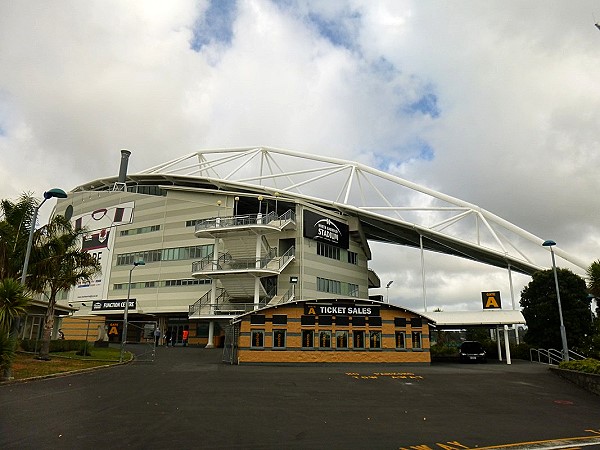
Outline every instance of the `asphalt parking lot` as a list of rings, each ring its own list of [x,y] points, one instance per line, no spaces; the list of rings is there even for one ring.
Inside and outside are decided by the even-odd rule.
[[[511,366],[496,362],[476,365],[441,363],[428,366],[370,365],[313,365],[309,366],[253,365],[232,366],[220,363],[221,349],[179,348],[158,348],[155,362],[137,362],[75,375],[0,386],[0,449],[55,448],[135,448],[154,449],[221,448],[436,449],[461,449],[522,444],[524,448],[600,448],[600,398],[556,376],[544,365],[515,360]]]

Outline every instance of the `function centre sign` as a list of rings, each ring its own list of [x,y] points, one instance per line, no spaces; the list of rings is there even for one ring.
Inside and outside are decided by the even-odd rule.
[[[94,301],[92,304],[92,311],[124,311],[127,300],[102,300],[98,301]],[[136,299],[130,299],[128,307],[129,310],[136,310]]]
[[[324,299],[298,300],[266,307],[239,316],[231,321],[232,332],[226,333],[233,338],[231,362],[239,364],[248,363],[258,364],[285,363],[411,363],[430,364],[430,326],[433,322],[420,314],[398,306],[368,299]]]

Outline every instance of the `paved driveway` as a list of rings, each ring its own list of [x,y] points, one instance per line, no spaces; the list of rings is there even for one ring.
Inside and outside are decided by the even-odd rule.
[[[147,449],[228,448],[439,449],[459,449],[547,440],[572,448],[600,441],[600,397],[592,395],[549,372],[546,366],[515,360],[511,366],[492,362],[480,365],[436,364],[430,366],[366,365],[266,366],[231,366],[220,363],[220,349],[178,348],[158,348],[155,363],[134,363],[77,375],[0,386],[0,449],[53,448],[142,448]]]

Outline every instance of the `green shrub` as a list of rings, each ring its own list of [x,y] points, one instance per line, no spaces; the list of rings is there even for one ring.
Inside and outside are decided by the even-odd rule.
[[[435,344],[430,347],[430,352],[432,357],[449,356],[458,356],[458,349],[454,346],[450,344]]]
[[[600,361],[590,358],[588,358],[583,360],[564,361],[559,364],[559,368],[595,374],[600,374]]]
[[[60,352],[79,351],[85,343],[85,340],[51,340],[49,351],[51,352]],[[41,347],[42,341],[34,339],[23,339],[20,343],[21,349],[26,352],[37,353]],[[94,343],[87,342],[88,349]]]
[[[91,356],[90,348],[90,344],[88,342],[84,341],[82,342],[84,343],[80,343],[79,349],[76,353],[76,355],[81,356]]]

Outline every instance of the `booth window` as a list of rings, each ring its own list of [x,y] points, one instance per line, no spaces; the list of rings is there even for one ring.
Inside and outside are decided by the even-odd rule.
[[[366,325],[366,321],[364,316],[353,316],[352,319],[352,325],[356,327],[356,326],[360,326],[363,327]]]
[[[377,331],[371,331],[369,334],[369,344],[370,348],[381,348],[381,332]]]
[[[411,321],[411,327],[414,328],[421,328],[422,326],[422,318],[412,318]]]
[[[331,331],[319,331],[319,347],[322,348],[331,348]]]
[[[301,325],[306,326],[315,325],[315,320],[316,316],[314,315],[302,315],[301,318]]]
[[[336,331],[336,348],[348,348],[348,332],[346,331]]]
[[[382,320],[381,316],[370,316],[368,320],[369,326],[378,326],[378,327],[382,326]]]
[[[264,348],[264,331],[262,330],[252,330],[251,333],[251,348]]]
[[[250,323],[256,325],[264,325],[265,323],[265,315],[259,314],[254,314],[256,315],[251,315],[250,319]]]
[[[273,315],[272,319],[272,323],[275,325],[283,325],[287,324],[287,315]]]
[[[365,332],[363,331],[353,331],[353,347],[356,348],[365,348]]]
[[[285,348],[286,346],[286,330],[282,329],[276,329],[274,330],[273,331],[273,348]]]
[[[396,339],[396,348],[399,349],[406,349],[405,333],[400,331],[396,331],[395,335]]]
[[[421,349],[422,347],[422,333],[420,332],[413,332],[412,335],[412,348],[415,349]]]
[[[407,324],[407,322],[406,318],[396,317],[395,316],[394,321],[395,327],[405,328]]]
[[[349,324],[349,316],[336,316],[335,321],[337,326],[348,326]]]
[[[333,316],[319,316],[319,325],[332,325],[333,321]]]
[[[314,332],[311,330],[302,330],[302,347],[305,348],[314,348]]]

